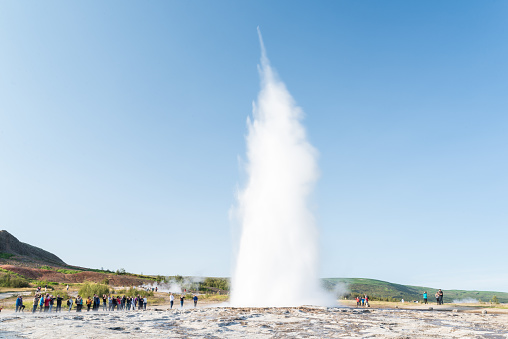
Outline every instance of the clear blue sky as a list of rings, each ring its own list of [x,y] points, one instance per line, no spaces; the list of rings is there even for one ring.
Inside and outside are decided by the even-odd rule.
[[[306,115],[305,122],[310,140],[320,153],[321,177],[313,198],[322,240],[322,277],[364,277],[447,289],[454,288],[508,291],[508,273],[506,269],[508,225],[508,42],[508,3],[504,1],[195,1],[1,1],[0,10],[0,226],[23,241],[51,251],[70,264],[154,274],[229,276],[231,264],[231,236],[228,210],[234,202],[234,192],[244,178],[238,166],[238,157],[244,158],[246,121],[260,86],[256,67],[260,56],[256,27],[260,25],[270,60]]]

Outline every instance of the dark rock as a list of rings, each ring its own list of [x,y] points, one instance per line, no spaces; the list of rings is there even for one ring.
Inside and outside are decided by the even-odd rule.
[[[123,331],[126,329],[122,327],[110,327],[107,329],[118,331]]]
[[[53,254],[40,248],[21,242],[15,237],[5,230],[0,230],[0,252],[5,253],[11,254],[17,256],[22,256],[37,260],[60,265],[67,265],[60,258]]]

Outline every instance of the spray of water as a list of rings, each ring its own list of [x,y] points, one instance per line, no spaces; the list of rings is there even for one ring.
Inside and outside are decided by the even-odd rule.
[[[277,77],[268,60],[261,35],[258,28],[262,54],[259,69],[261,81],[261,88],[257,101],[253,106],[253,119],[248,118],[247,153],[246,171],[248,176],[246,186],[238,195],[238,204],[234,210],[242,229],[232,281],[231,304],[237,306],[294,306],[306,304],[323,304],[327,302],[318,279],[319,262],[318,253],[318,234],[313,215],[308,205],[308,200],[318,175],[317,160],[317,152],[307,140],[305,130],[301,123],[303,112],[295,103],[283,82]]]

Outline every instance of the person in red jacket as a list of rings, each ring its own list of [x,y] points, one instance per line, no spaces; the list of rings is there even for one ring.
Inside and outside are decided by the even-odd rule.
[[[49,294],[46,294],[46,296],[44,300],[44,312],[48,312],[49,310],[51,298],[50,298]]]

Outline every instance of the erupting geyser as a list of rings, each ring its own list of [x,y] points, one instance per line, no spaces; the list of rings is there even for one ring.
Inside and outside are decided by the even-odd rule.
[[[296,104],[283,83],[278,79],[267,58],[261,35],[258,30],[262,54],[259,69],[261,80],[261,88],[257,101],[254,105],[252,121],[248,118],[247,155],[246,169],[248,176],[246,186],[238,195],[238,205],[235,211],[242,228],[236,263],[232,280],[231,302],[232,306],[296,306],[306,304],[323,304],[327,302],[318,278],[319,263],[318,252],[318,233],[312,212],[308,205],[308,199],[318,175],[317,160],[317,152],[307,140],[305,130],[300,122],[303,112]]]

